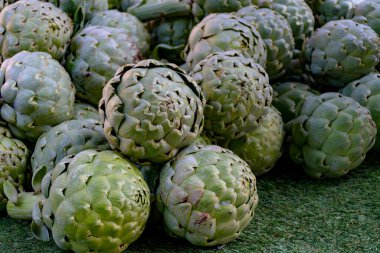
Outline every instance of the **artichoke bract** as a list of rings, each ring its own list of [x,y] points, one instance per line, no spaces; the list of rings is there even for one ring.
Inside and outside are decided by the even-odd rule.
[[[70,53],[67,57],[66,62],[66,66],[71,76],[77,91],[76,95],[80,98],[87,101],[97,106],[102,95],[102,91],[105,85],[114,75],[119,68],[125,64],[138,62],[143,58],[137,44],[136,39],[125,33],[123,29],[101,26],[89,26],[84,29],[73,38],[70,47]]]
[[[255,26],[259,32],[265,44],[267,51],[267,59],[266,66],[263,66],[271,79],[275,79],[280,77],[285,73],[285,69],[291,62],[295,45],[291,28],[287,20],[281,15],[273,10],[264,8],[262,9],[258,9],[254,6],[250,6],[239,10],[237,14]]]
[[[256,179],[246,162],[230,151],[217,146],[198,146],[194,145],[186,148],[164,166],[160,174],[160,182],[157,191],[157,205],[163,216],[165,229],[172,235],[187,239],[193,244],[201,246],[212,246],[225,244],[237,238],[252,219],[258,202]]]
[[[371,114],[372,118],[376,124],[378,129],[377,134],[376,142],[374,147],[376,150],[380,150],[380,73],[372,73],[365,76],[358,80],[351,82],[344,87],[340,92],[344,95],[352,98],[364,107],[368,108]]]
[[[92,120],[71,120],[62,123],[52,128],[41,136],[37,141],[35,147],[34,152],[31,159],[31,163],[33,172],[42,167],[45,167],[46,171],[52,170],[60,160],[69,155],[74,155],[84,150],[90,149],[105,150],[110,149],[108,142],[103,133],[102,125],[98,121]]]
[[[272,89],[270,85],[268,76],[263,68],[253,60],[245,57],[233,51],[211,54],[205,59],[197,64],[190,74],[201,87],[207,102],[205,108],[205,122],[204,129],[209,136],[216,139],[226,140],[238,138],[257,127],[259,123],[259,119],[263,115],[266,106],[270,106],[272,102]]]
[[[14,186],[17,190],[22,191],[25,186],[27,166],[29,155],[29,151],[25,144],[19,140],[1,135],[0,140],[0,211],[3,211],[5,208],[8,200],[5,194],[3,189],[3,185],[4,181],[7,181]]]
[[[5,60],[22,51],[42,51],[51,54],[53,58],[59,60],[63,57],[68,46],[73,32],[73,25],[72,21],[67,14],[52,4],[33,0],[22,0],[6,7],[0,13],[0,54]]]
[[[267,54],[265,44],[256,28],[244,19],[232,14],[226,13],[220,14],[210,14],[194,27],[190,33],[188,43],[184,51],[187,65],[192,68],[199,62],[204,59],[210,54],[218,52],[237,50],[237,51],[246,57],[251,58],[262,66],[266,66]]]
[[[128,13],[124,13],[116,10],[108,10],[106,11],[98,12],[94,14],[92,18],[86,23],[86,26],[106,26],[115,28],[124,29],[127,34],[131,37],[134,37],[137,41],[136,45],[140,50],[143,55],[145,55],[149,52],[150,36],[148,32],[143,23],[134,16]]]
[[[99,121],[99,113],[97,109],[93,106],[89,104],[77,101],[74,104],[74,117],[71,119],[76,120],[82,120],[91,119]]]
[[[354,16],[353,20],[359,23],[363,23],[368,25],[375,31],[380,35],[380,0],[363,0],[358,4],[354,10]]]
[[[72,83],[69,75],[57,60],[53,59],[52,56],[44,52],[29,52],[23,51],[4,61],[0,70],[0,75],[1,97],[4,103],[1,108],[1,117],[7,122],[10,129],[15,136],[20,139],[35,140],[43,133],[50,129],[53,126],[72,118],[75,98],[75,89]]]
[[[303,165],[304,171],[310,176],[316,178],[321,178],[325,177],[332,178],[340,177],[346,174],[360,165],[366,157],[366,153],[372,148],[375,143],[377,129],[368,109],[362,106],[354,100],[339,93],[330,92],[317,96],[308,96],[299,111],[298,116],[294,121],[292,125],[292,134],[289,152],[293,161]]]
[[[101,151],[87,150],[77,154],[72,158],[65,158],[48,174],[43,178],[41,183],[42,191],[47,199],[42,205],[37,203],[33,211],[32,231],[37,238],[44,240],[49,240],[48,230],[51,229],[53,238],[58,247],[76,252],[122,252],[141,235],[144,229],[149,215],[150,203],[150,194],[149,189],[141,173],[132,163],[113,151]]]
[[[119,150],[131,160],[138,163],[163,163],[174,157],[179,150],[191,144],[199,135],[203,128],[204,117],[203,113],[205,100],[198,85],[184,71],[173,64],[167,64],[154,60],[144,60],[134,65],[132,64],[124,66],[118,70],[114,78],[109,81],[103,91],[103,96],[99,105],[100,118],[104,126],[104,132],[113,149]]]
[[[282,148],[285,135],[283,120],[282,121],[281,114],[273,107],[267,107],[265,113],[262,117],[259,127],[250,132],[246,135],[238,139],[231,140],[227,147],[236,154],[248,163],[255,176],[262,175],[272,169],[282,154]]]
[[[351,20],[338,20],[329,22],[317,30],[310,39],[306,42],[304,54],[307,62],[306,69],[323,83],[331,86],[342,87],[346,84],[374,71],[376,66],[380,60],[380,36],[369,26],[357,23]]]

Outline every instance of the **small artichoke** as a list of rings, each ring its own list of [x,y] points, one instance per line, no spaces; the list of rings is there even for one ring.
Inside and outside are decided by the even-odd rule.
[[[22,0],[6,7],[0,12],[0,55],[5,59],[9,58],[18,53],[25,50],[30,52],[41,51],[51,54],[53,58],[58,60],[62,59],[69,44],[71,36],[73,32],[73,24],[71,19],[61,10],[52,4],[33,0]]]
[[[267,107],[265,113],[262,117],[260,126],[239,139],[231,140],[228,145],[228,148],[248,163],[255,176],[262,175],[272,169],[282,154],[283,141],[285,136],[284,125],[280,113],[273,107]]]
[[[42,205],[37,203],[33,211],[33,217],[32,230],[35,236],[43,240],[49,240],[48,228],[52,231],[52,236],[57,246],[62,249],[77,252],[122,252],[142,234],[149,216],[150,202],[149,198],[150,194],[149,189],[143,178],[141,173],[132,163],[113,151],[101,151],[87,150],[77,154],[72,158],[65,158],[48,174],[43,179],[41,185],[42,191],[47,199]]]
[[[344,87],[340,92],[344,95],[352,98],[364,107],[368,108],[371,114],[372,118],[376,124],[378,129],[377,134],[376,142],[374,147],[376,150],[380,150],[380,73],[372,73],[365,76],[358,80],[351,82]]]
[[[351,20],[338,20],[329,22],[317,30],[307,42],[305,46],[305,57],[307,62],[306,69],[323,83],[333,86],[342,87],[346,84],[374,71],[376,66],[380,61],[380,36],[369,26],[357,23]]]
[[[98,109],[89,104],[84,103],[77,101],[76,101],[74,105],[74,117],[71,119],[76,120],[84,120],[88,119],[99,120],[99,114]]]
[[[207,102],[205,108],[205,123],[204,128],[208,136],[218,139],[226,140],[238,138],[257,127],[266,107],[271,105],[272,101],[272,89],[270,85],[268,76],[263,68],[253,60],[240,55],[237,52],[231,51],[219,53],[211,54],[205,59],[197,64],[190,74],[202,89]]]
[[[43,52],[29,52],[23,51],[4,61],[0,70],[0,77],[1,97],[4,103],[1,108],[1,117],[7,122],[10,129],[15,136],[20,139],[36,140],[40,135],[48,130],[53,126],[72,118],[75,98],[75,89],[67,72],[60,64],[47,53]]]
[[[172,64],[165,64],[155,60],[144,60],[134,65],[130,64],[119,69],[115,76],[105,87],[103,91],[103,96],[99,104],[100,118],[104,125],[104,132],[113,149],[119,150],[130,159],[138,163],[163,163],[174,157],[179,150],[191,144],[199,135],[203,128],[203,109],[205,101],[199,87],[183,70]]]
[[[351,98],[344,96],[340,93],[330,92],[317,96],[308,96],[299,111],[298,116],[294,121],[292,125],[292,135],[289,153],[293,161],[303,165],[304,171],[310,176],[316,178],[321,178],[326,177],[333,178],[340,177],[346,174],[351,170],[359,166],[365,158],[367,152],[372,148],[375,143],[377,129],[368,109],[362,106]]]
[[[223,13],[221,14],[213,14],[209,15],[193,28],[190,34],[187,46],[184,51],[187,65],[192,68],[199,62],[204,59],[210,54],[220,52],[233,50],[237,51],[246,57],[251,58],[262,66],[266,66],[267,52],[264,42],[259,33],[249,22],[235,15],[227,13]]]
[[[353,20],[359,23],[363,23],[368,25],[375,31],[380,35],[380,0],[364,0],[359,3],[354,10],[354,16]]]
[[[98,105],[100,99],[102,95],[102,91],[105,85],[114,75],[118,69],[125,64],[130,63],[136,63],[142,59],[141,51],[138,48],[136,39],[125,33],[123,29],[114,28],[102,26],[89,26],[84,29],[73,38],[70,47],[70,53],[67,58],[66,65],[77,91],[77,96],[82,99],[94,105]]]
[[[69,155],[74,155],[84,150],[90,149],[105,150],[110,149],[108,142],[103,133],[102,125],[98,121],[92,120],[71,120],[62,123],[52,128],[41,136],[37,141],[35,147],[31,160],[32,170],[34,172],[42,167],[47,171],[52,170],[60,160]]]
[[[193,145],[183,150],[172,160],[165,165],[160,174],[160,182],[157,191],[157,205],[163,216],[165,229],[172,235],[184,238],[197,246],[212,246],[226,244],[237,238],[252,219],[258,202],[256,180],[247,163],[230,151],[217,146],[199,146]]]

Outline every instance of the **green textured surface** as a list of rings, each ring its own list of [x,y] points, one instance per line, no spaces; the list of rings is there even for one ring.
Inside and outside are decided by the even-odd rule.
[[[376,153],[371,153],[362,166],[340,179],[326,180],[316,180],[307,178],[303,172],[281,160],[276,168],[272,171],[258,179],[259,204],[254,218],[248,227],[238,239],[226,246],[216,249],[202,249],[191,245],[181,240],[170,239],[161,231],[155,233],[147,231],[139,241],[131,245],[128,252],[259,252],[327,252],[331,253],[340,252],[380,252],[380,241],[378,236],[380,232],[380,163]],[[43,243],[33,239],[28,222],[21,222],[13,221],[7,218],[0,218],[0,252],[60,252],[53,242]]]

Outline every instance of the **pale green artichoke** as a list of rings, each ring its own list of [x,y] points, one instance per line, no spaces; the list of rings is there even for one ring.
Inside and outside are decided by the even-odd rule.
[[[307,42],[305,46],[305,57],[307,62],[306,69],[318,79],[321,84],[342,87],[349,82],[357,79],[374,71],[376,66],[380,61],[380,36],[369,26],[357,23],[351,20],[339,20],[329,22],[317,30]]]
[[[358,80],[351,82],[344,87],[340,92],[344,95],[352,98],[364,107],[368,108],[371,114],[372,118],[376,124],[378,129],[377,134],[376,142],[374,147],[376,150],[380,150],[380,73],[372,73],[365,76]]]
[[[375,31],[380,35],[380,0],[363,0],[358,4],[354,10],[354,21],[355,21],[359,23],[363,23],[368,25]]]
[[[86,26],[106,26],[116,28],[124,29],[128,36],[136,38],[136,45],[140,50],[142,55],[146,55],[149,51],[150,39],[150,35],[142,22],[140,21],[134,16],[128,13],[124,13],[116,10],[108,10],[101,12],[95,13],[91,19],[87,22]]]
[[[218,52],[222,52],[232,50],[236,50],[247,58],[251,58],[262,66],[266,66],[267,52],[264,42],[259,33],[249,22],[235,15],[227,13],[220,14],[213,14],[209,15],[193,28],[190,34],[187,46],[184,51],[187,65],[192,69],[199,62],[204,59],[210,54]]]
[[[58,60],[62,59],[69,44],[71,36],[73,32],[73,24],[71,19],[61,10],[50,3],[41,2],[36,0],[22,0],[6,7],[0,13],[0,54],[5,60],[22,51],[42,51],[51,54],[53,58]]]
[[[350,19],[353,17],[355,8],[358,3],[363,0],[314,0],[310,4],[312,9],[316,11],[314,11],[316,21],[319,27],[330,21],[335,20],[346,19]]]
[[[130,159],[138,163],[163,163],[174,157],[179,150],[191,144],[199,135],[203,128],[203,121],[204,99],[199,87],[183,70],[172,64],[165,64],[155,60],[144,60],[135,65],[130,64],[119,69],[115,77],[104,87],[103,96],[99,104],[100,118],[104,125],[104,132],[113,149],[119,150]]]
[[[282,154],[282,150],[285,134],[283,121],[279,112],[273,107],[267,107],[264,115],[262,116],[259,127],[250,132],[244,136],[238,139],[231,140],[227,147],[236,154],[248,163],[255,176],[262,175],[272,169]]]
[[[34,172],[44,166],[46,171],[50,171],[65,157],[69,155],[74,155],[84,150],[90,149],[105,150],[110,149],[108,142],[103,133],[102,125],[98,121],[92,120],[71,120],[62,123],[52,128],[41,136],[37,141],[35,147],[34,152],[31,158],[32,171]]]
[[[272,102],[272,89],[270,85],[268,76],[263,68],[253,60],[240,55],[236,52],[231,51],[219,53],[211,54],[205,59],[197,64],[190,74],[199,85],[202,90],[207,102],[204,113],[205,117],[205,122],[204,129],[207,135],[213,138],[221,140],[228,140],[241,137],[258,126],[260,117],[264,114],[265,107],[270,106]]]
[[[74,104],[74,117],[71,119],[76,120],[84,120],[88,119],[99,120],[99,114],[98,109],[89,104],[84,103],[77,101]]]
[[[141,60],[142,56],[137,44],[136,39],[130,36],[121,29],[102,26],[89,26],[84,29],[73,38],[70,47],[70,53],[67,57],[66,62],[66,66],[71,76],[77,91],[76,95],[80,98],[94,105],[98,105],[100,99],[102,95],[102,91],[105,85],[114,75],[118,69],[125,64],[130,63],[135,63]]]
[[[267,50],[267,61],[265,66],[263,66],[271,79],[275,79],[280,77],[285,74],[285,68],[291,63],[293,55],[294,47],[295,47],[294,40],[291,28],[287,20],[281,15],[275,11],[266,8],[258,9],[254,6],[250,6],[239,10],[237,14],[255,26],[264,42]]]
[[[165,229],[172,235],[187,239],[193,244],[201,246],[212,246],[226,244],[237,238],[252,219],[258,202],[256,180],[247,163],[230,151],[217,146],[198,146],[194,145],[185,149],[163,167],[160,176],[160,182],[157,191],[157,205],[163,216]]]
[[[350,98],[334,92],[330,92],[317,96],[308,96],[299,111],[298,116],[294,121],[292,125],[292,134],[290,148],[290,155],[294,162],[303,165],[304,171],[310,176],[316,178],[321,178],[325,177],[332,178],[340,177],[359,166],[365,158],[367,152],[374,146],[377,130],[375,123],[372,119],[369,110]]]
[[[32,231],[37,238],[48,241],[49,237],[48,229],[50,229],[55,243],[62,249],[77,252],[122,252],[142,234],[149,215],[150,203],[150,194],[149,189],[143,178],[141,173],[132,163],[113,151],[101,151],[87,150],[77,154],[72,158],[65,158],[48,174],[43,179],[41,185],[42,191],[47,199],[42,205],[37,203],[33,211]]]
[[[75,96],[75,89],[66,70],[54,59],[48,53],[40,52],[29,52],[23,51],[4,61],[0,70],[0,75],[1,97],[4,103],[1,108],[1,117],[7,122],[10,129],[15,136],[20,139],[29,141],[36,140],[40,135],[48,130],[53,126],[72,118]]]

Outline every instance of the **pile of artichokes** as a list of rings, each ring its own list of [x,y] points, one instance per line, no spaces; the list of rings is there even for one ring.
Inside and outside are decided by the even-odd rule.
[[[307,0],[149,0],[55,1],[22,0],[18,1],[0,1],[0,217],[5,215],[18,220],[29,220],[34,237],[44,241],[52,239],[62,249],[77,252],[122,252],[142,235],[145,229],[156,224],[171,236],[185,239],[195,245],[209,247],[227,244],[237,238],[251,222],[258,204],[257,177],[270,171],[280,159],[290,159],[299,172],[317,179],[342,177],[362,164],[369,150],[380,151],[380,66],[380,0],[366,0],[313,1]]]

